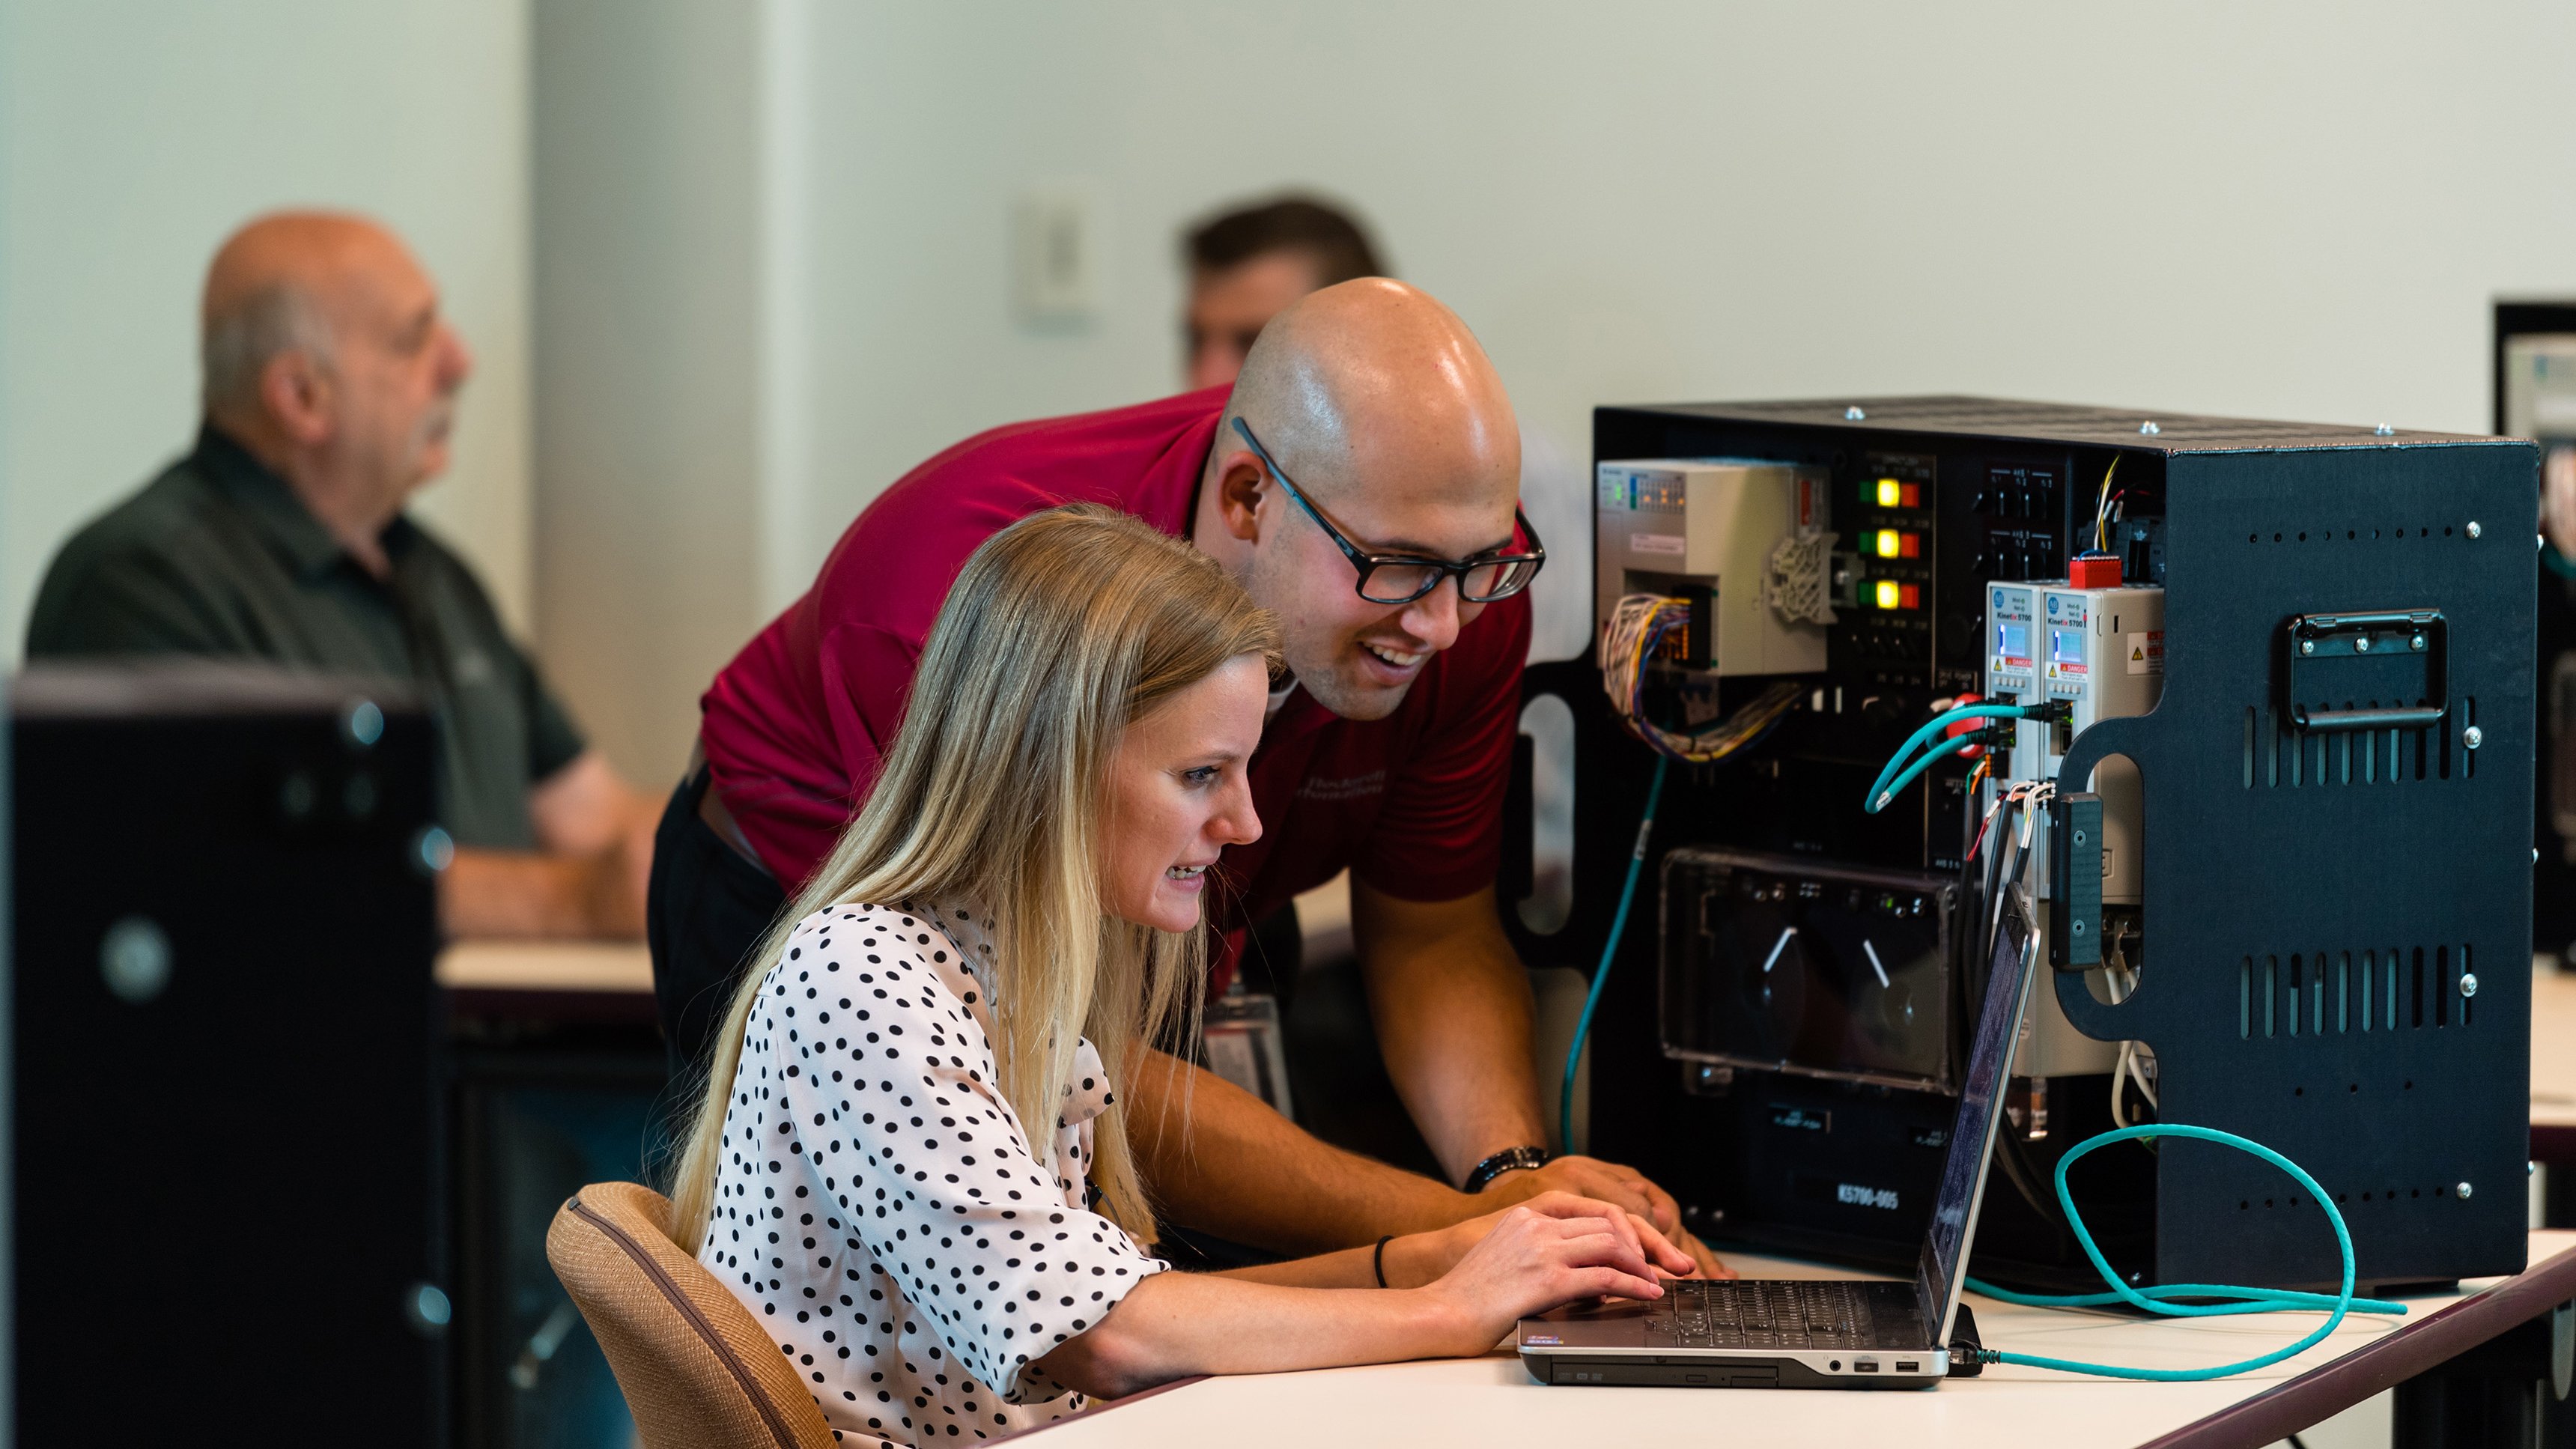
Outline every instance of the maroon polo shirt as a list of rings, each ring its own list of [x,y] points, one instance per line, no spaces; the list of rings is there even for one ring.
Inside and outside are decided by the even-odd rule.
[[[1177,537],[1185,533],[1227,391],[1219,387],[1124,409],[1010,425],[964,441],[917,467],[869,506],[838,541],[812,588],[747,645],[704,694],[701,739],[714,786],[771,873],[791,890],[821,863],[864,798],[899,725],[918,658],[938,611],[970,552],[1017,518],[1069,502],[1111,505]],[[1532,624],[1526,594],[1491,605],[1419,674],[1399,707],[1382,721],[1342,720],[1298,689],[1270,719],[1248,770],[1262,838],[1224,851],[1212,915],[1233,954],[1241,928],[1344,870],[1394,898],[1427,902],[1456,899],[1492,884],[1499,864],[1501,808]]]

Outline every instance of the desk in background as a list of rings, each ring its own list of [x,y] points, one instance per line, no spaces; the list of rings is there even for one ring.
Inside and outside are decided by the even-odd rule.
[[[2554,958],[2540,957],[2535,962],[2531,1018],[2532,1076],[2532,1150],[2535,1161],[2568,1169],[2561,1176],[2576,1176],[2576,974],[2557,969]]]
[[[436,979],[450,994],[451,1016],[536,1024],[587,1021],[622,1021],[651,1025],[655,1019],[650,954],[641,942],[463,942],[444,949],[436,964]]]
[[[633,1442],[633,1424],[609,1368],[543,1256],[544,1233],[561,1201],[585,1183],[607,1180],[652,1180],[645,1158],[666,1073],[646,950],[640,942],[482,942],[452,945],[437,960],[437,979],[448,995],[455,1281],[459,1290],[454,1331],[457,1443],[478,1449],[624,1449]]]

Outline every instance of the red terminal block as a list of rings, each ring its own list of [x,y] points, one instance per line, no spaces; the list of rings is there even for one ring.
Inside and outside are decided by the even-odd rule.
[[[2069,582],[2071,587],[2081,589],[2116,588],[2122,584],[2122,568],[2120,558],[2106,553],[2085,553],[2074,558],[2069,564]]]

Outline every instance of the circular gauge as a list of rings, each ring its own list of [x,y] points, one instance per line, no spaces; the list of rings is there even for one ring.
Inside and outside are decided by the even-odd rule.
[[[1798,926],[1779,911],[1766,905],[1751,905],[1729,922],[1723,960],[1734,990],[1728,1019],[1718,1024],[1720,1038],[1731,1052],[1768,1060],[1788,1060],[1793,1054],[1805,1011],[1809,972],[1807,955]]]
[[[1929,1076],[1938,1073],[1944,1017],[1936,993],[1942,988],[1936,953],[1910,929],[1877,923],[1862,936],[1857,960],[1849,974],[1850,1028],[1847,1048],[1871,1069]]]

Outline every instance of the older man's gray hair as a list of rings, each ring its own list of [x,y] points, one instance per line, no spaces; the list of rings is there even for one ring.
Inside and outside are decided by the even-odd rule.
[[[207,318],[201,342],[204,407],[208,414],[250,412],[260,405],[260,378],[268,362],[281,353],[301,350],[326,369],[333,363],[333,338],[329,324],[311,297],[291,283],[278,283],[252,292],[224,314]]]

